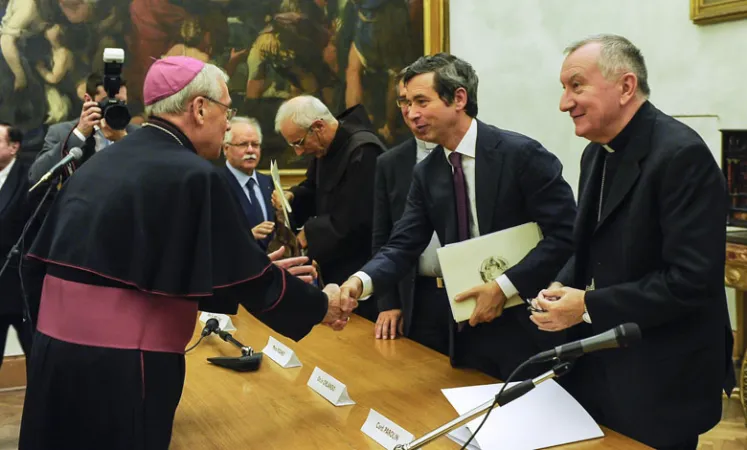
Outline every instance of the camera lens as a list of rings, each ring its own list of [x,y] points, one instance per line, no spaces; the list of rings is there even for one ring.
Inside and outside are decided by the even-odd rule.
[[[127,107],[122,101],[109,101],[102,108],[102,115],[109,127],[115,130],[124,130],[131,120],[131,116]]]

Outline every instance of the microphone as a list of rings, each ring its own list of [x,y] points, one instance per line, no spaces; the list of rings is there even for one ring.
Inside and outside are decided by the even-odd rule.
[[[584,354],[612,348],[626,347],[637,342],[641,339],[641,332],[639,326],[634,323],[625,323],[600,334],[566,344],[557,346],[553,349],[542,352],[532,357],[529,362],[536,363],[550,361],[555,359],[568,358],[576,358]]]
[[[205,337],[219,330],[219,324],[218,320],[214,318],[211,318],[207,320],[206,324],[201,333],[201,337]]]
[[[47,181],[54,176],[58,175],[61,170],[68,164],[75,160],[79,160],[83,155],[83,151],[79,147],[75,147],[70,149],[69,153],[56,164],[46,173],[42,177],[36,184],[29,189],[29,193],[38,187],[38,186]]]
[[[232,344],[241,350],[242,357],[211,357],[207,359],[210,363],[233,370],[242,372],[255,371],[259,369],[263,354],[260,352],[256,352],[250,347],[243,344],[237,340],[229,333],[220,329],[216,319],[212,318],[206,322],[206,326],[203,333],[211,327],[212,331],[207,333],[214,332],[223,340]]]

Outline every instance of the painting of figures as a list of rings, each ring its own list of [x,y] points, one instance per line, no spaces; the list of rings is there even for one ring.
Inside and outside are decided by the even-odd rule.
[[[405,138],[407,134],[395,103],[392,78],[405,66],[423,53],[423,0],[0,0],[0,121],[16,124],[27,134],[30,146],[39,145],[49,124],[79,118],[87,76],[92,73],[103,73],[103,50],[111,47],[125,50],[123,74],[127,87],[128,107],[135,123],[143,122],[142,85],[145,74],[154,60],[169,55],[186,55],[219,65],[230,75],[229,87],[233,104],[241,114],[260,120],[264,137],[261,169],[268,169],[271,158],[277,160],[281,169],[304,169],[308,163],[297,156],[274,130],[274,114],[284,100],[300,94],[312,94],[323,100],[334,114],[361,102],[365,106],[381,138],[388,144],[395,144]]]

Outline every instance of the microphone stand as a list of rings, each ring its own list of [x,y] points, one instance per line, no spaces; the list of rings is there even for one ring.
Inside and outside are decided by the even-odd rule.
[[[561,376],[565,374],[570,370],[572,363],[561,361],[549,371],[533,379],[526,380],[505,390],[498,400],[492,399],[419,438],[407,444],[398,444],[393,450],[412,450],[419,449],[451,431],[476,418],[485,413],[493,407],[503,406],[512,401],[522,396],[541,383]]]
[[[22,276],[20,272],[21,262],[23,255],[21,255],[21,247],[26,235],[52,190],[58,183],[50,183],[41,200],[32,214],[25,224],[20,236],[6,256],[5,262],[0,270],[0,278],[9,266],[11,260],[15,255],[19,255],[19,277],[21,284],[21,291],[24,309],[23,313],[24,319],[29,328],[29,336],[33,336],[34,332],[34,326],[31,316],[29,304],[23,284]]]
[[[252,348],[244,345],[238,341],[229,333],[225,331],[218,329],[216,332],[220,338],[227,342],[229,342],[241,350],[242,356],[250,356],[254,354],[254,352]]]
[[[232,344],[241,350],[242,357],[215,357],[207,358],[208,361],[219,366],[242,372],[253,371],[258,370],[262,359],[262,352],[255,353],[252,348],[244,345],[237,340],[228,332],[219,329],[214,332],[223,340]]]

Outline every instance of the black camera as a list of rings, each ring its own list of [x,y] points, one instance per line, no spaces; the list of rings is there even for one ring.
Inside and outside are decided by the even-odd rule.
[[[102,116],[105,120],[107,125],[114,130],[123,130],[129,123],[131,119],[130,113],[124,101],[116,99],[116,96],[119,92],[122,82],[121,76],[124,59],[124,50],[119,48],[106,48],[103,55],[104,65],[104,75],[103,79],[104,87],[108,97],[101,101],[99,105],[102,111]]]

